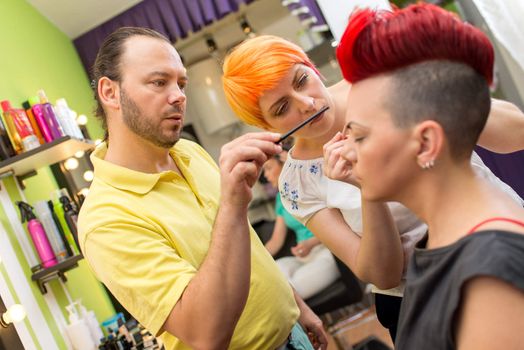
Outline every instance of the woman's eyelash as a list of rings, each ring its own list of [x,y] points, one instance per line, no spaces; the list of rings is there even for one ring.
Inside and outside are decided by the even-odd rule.
[[[304,73],[304,75],[303,73],[297,82],[297,86],[300,87],[304,85],[308,78],[308,74],[306,73]]]
[[[287,108],[287,102],[285,103],[283,103],[278,109],[275,114],[277,116],[278,116],[284,113]]]

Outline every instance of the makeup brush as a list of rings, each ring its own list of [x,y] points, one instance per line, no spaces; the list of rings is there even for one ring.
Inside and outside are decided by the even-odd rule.
[[[329,106],[324,106],[319,110],[307,119],[305,120],[295,127],[281,136],[279,140],[274,143],[280,143],[297,131],[314,120],[316,118],[319,116],[328,109],[329,109]]]

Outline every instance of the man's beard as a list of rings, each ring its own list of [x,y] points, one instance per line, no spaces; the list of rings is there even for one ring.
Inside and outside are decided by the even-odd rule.
[[[144,115],[136,103],[125,93],[124,89],[121,89],[120,95],[123,119],[124,122],[129,129],[137,135],[152,143],[157,146],[168,149],[174,146],[180,137],[180,129],[175,135],[171,136],[164,135],[161,125],[161,119],[159,118],[150,118]],[[183,108],[179,106],[173,106],[169,113],[178,113],[183,114]],[[153,122],[158,119],[158,124]]]

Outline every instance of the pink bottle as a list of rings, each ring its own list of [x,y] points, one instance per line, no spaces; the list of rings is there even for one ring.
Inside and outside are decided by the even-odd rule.
[[[41,132],[45,142],[49,142],[53,141],[53,135],[51,131],[50,127],[44,116],[43,106],[39,102],[38,96],[34,96],[29,99],[30,105],[37,124]]]
[[[31,236],[33,243],[44,268],[47,268],[56,265],[58,262],[54,254],[44,229],[41,223],[35,216],[30,205],[21,201],[15,202],[18,206],[21,214],[21,220],[23,224],[27,220],[27,228]]]

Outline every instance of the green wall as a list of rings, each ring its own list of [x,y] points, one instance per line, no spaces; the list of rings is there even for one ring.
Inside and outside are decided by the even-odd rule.
[[[44,89],[52,104],[57,98],[65,97],[70,107],[80,114],[86,114],[90,119],[87,127],[93,139],[99,138],[104,134],[94,117],[92,117],[93,99],[87,76],[70,39],[24,0],[1,0],[0,8],[0,100],[9,99],[14,107],[20,107],[22,102],[36,94],[37,90]],[[69,280],[66,286],[73,299],[81,298],[88,309],[94,310],[100,322],[113,315],[114,311],[104,290],[91,274],[85,263],[81,262],[80,267],[67,272]],[[49,168],[38,169],[38,175],[24,181],[26,186],[24,193],[29,203],[50,198],[51,193],[57,186]],[[62,309],[68,302],[61,286],[56,281],[49,283]],[[50,325],[56,330],[53,320],[36,288],[32,288]],[[12,200],[19,199],[14,182],[7,180],[5,184]],[[6,224],[7,220],[5,212],[0,209],[0,221]],[[20,249],[15,237],[10,235],[15,250]],[[21,251],[15,251],[19,259],[24,259]],[[65,345],[61,339],[57,339],[58,344]],[[29,273],[28,266],[24,266],[24,270]],[[6,226],[7,231],[11,231],[10,227]]]

